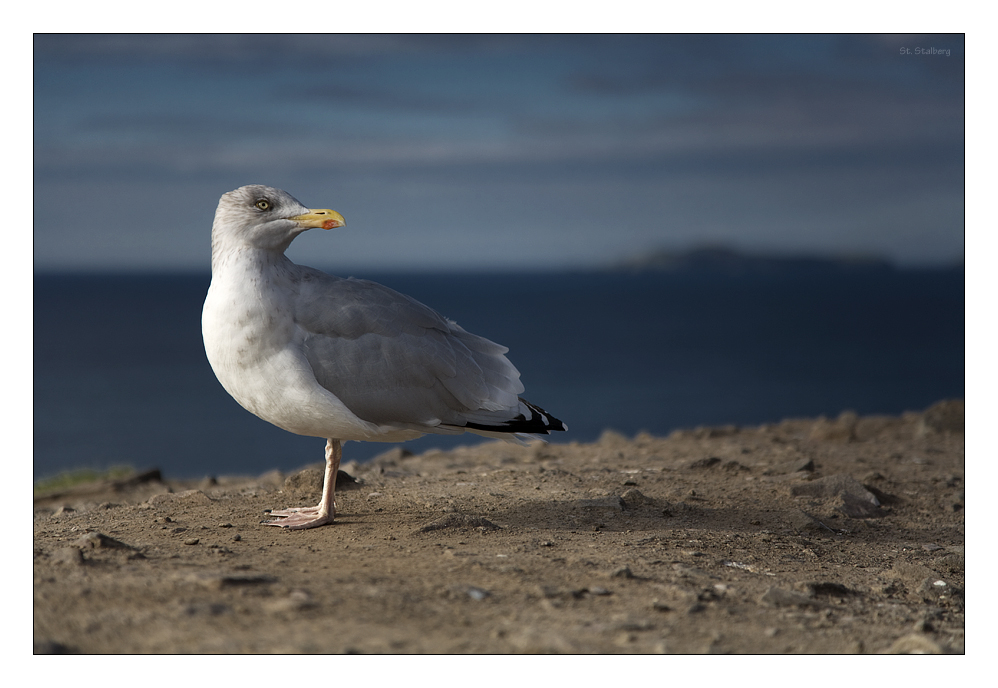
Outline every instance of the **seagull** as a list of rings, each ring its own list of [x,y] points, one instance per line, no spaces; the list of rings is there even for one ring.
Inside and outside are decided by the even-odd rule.
[[[530,437],[568,429],[563,422],[518,396],[524,389],[517,370],[504,355],[509,349],[472,333],[412,298],[369,280],[336,277],[292,262],[284,254],[296,236],[311,228],[333,229],[346,226],[343,216],[330,209],[309,209],[285,191],[262,185],[246,185],[221,196],[212,225],[212,278],[202,312],[202,332],[207,358],[220,384],[243,408],[289,433],[326,438],[323,492],[318,506],[275,510],[264,524],[303,530],[333,523],[335,483],[344,441],[402,442],[428,433],[459,434],[464,432],[521,442]]]

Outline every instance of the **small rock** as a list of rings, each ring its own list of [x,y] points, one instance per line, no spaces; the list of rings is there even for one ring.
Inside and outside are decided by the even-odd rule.
[[[851,518],[867,518],[886,515],[880,508],[880,503],[876,496],[850,475],[844,474],[838,474],[791,486],[791,492],[792,496],[808,496],[825,499],[837,499],[837,509]]]
[[[842,598],[859,594],[855,591],[850,589],[843,584],[832,582],[809,582],[804,584],[811,597],[816,597],[821,596]]]
[[[653,505],[654,501],[645,495],[637,489],[632,488],[625,491],[620,497],[623,504],[624,508],[633,510],[645,506]]]
[[[880,508],[879,501],[874,495],[873,498],[877,503],[872,503],[869,499],[846,491],[839,496],[838,510],[849,518],[875,518],[885,516],[886,512]]]
[[[84,549],[133,549],[132,547],[122,542],[98,532],[94,532],[83,535],[74,542],[74,546]]]
[[[489,591],[480,588],[474,587],[469,587],[466,592],[469,597],[474,600],[479,601],[483,600],[492,595]]]
[[[636,577],[628,566],[624,566],[616,569],[610,573],[610,577],[615,578],[619,578],[632,579],[636,578]]]
[[[712,468],[722,463],[722,460],[717,457],[709,457],[693,461],[687,466],[691,469],[703,469]]]
[[[913,633],[898,639],[886,652],[890,654],[944,654],[943,649],[928,637],[921,634]]]
[[[484,517],[455,513],[450,513],[417,529],[416,532],[423,533],[450,528],[475,528],[483,531],[498,530],[501,528]]]
[[[195,537],[193,538],[189,538],[185,540],[183,544],[186,545],[195,545],[199,544],[200,539]]]
[[[760,601],[765,604],[772,606],[791,606],[820,607],[824,605],[800,593],[794,592],[775,587],[770,587],[761,597]]]
[[[833,530],[814,517],[801,510],[792,510],[785,515],[785,519],[790,527],[799,533],[834,533]]]
[[[335,489],[338,491],[360,489],[364,481],[356,478],[343,470],[338,470],[337,473],[335,483]]]

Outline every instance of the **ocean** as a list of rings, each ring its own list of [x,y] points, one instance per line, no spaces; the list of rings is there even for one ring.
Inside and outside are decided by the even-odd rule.
[[[553,442],[594,441],[608,427],[629,436],[643,430],[662,436],[677,428],[725,424],[750,425],[852,410],[862,414],[921,410],[939,399],[964,397],[965,362],[964,272],[954,269],[731,275],[658,272],[451,274],[362,274],[422,301],[469,330],[509,347],[508,357],[521,372],[526,398],[567,423],[570,431],[549,437]],[[34,282],[34,474],[36,478],[71,469],[130,465],[138,469],[157,467],[170,479],[229,474],[255,475],[275,468],[287,471],[322,460],[324,439],[293,436],[245,412],[222,390],[205,358],[200,331],[201,306],[211,278],[208,274],[68,275],[39,273]],[[403,445],[416,452],[489,440],[472,435],[449,437],[430,435]],[[350,442],[344,446],[344,461],[369,459],[394,445]]]

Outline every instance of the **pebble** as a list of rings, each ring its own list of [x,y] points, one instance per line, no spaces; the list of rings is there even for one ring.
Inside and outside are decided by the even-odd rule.
[[[480,588],[474,587],[469,587],[466,594],[474,600],[481,601],[492,595],[489,591]]]
[[[836,498],[840,501],[837,507],[839,511],[852,518],[868,518],[886,515],[880,508],[880,503],[876,496],[864,487],[860,482],[850,475],[844,474],[838,474],[791,486],[791,495],[796,496],[807,496],[825,499]]]
[[[840,583],[832,582],[808,582],[803,585],[812,596],[820,596],[837,597],[841,598],[860,594]]]
[[[637,509],[644,506],[654,505],[654,501],[635,488],[632,488],[625,491],[619,498],[626,509]]]
[[[772,586],[760,597],[760,602],[772,606],[795,606],[818,607],[824,606],[821,603],[802,594]]]
[[[707,458],[699,459],[691,462],[688,466],[691,469],[701,469],[712,468],[722,463],[722,460],[717,457],[709,457]]]
[[[193,537],[195,538],[189,538],[185,540],[184,541],[184,545],[196,545],[200,542],[199,538]]]
[[[122,542],[98,532],[94,532],[83,535],[74,542],[75,546],[86,549],[133,549],[132,547]]]
[[[834,533],[834,531],[806,512],[799,510],[794,510],[789,512],[785,515],[785,519],[791,527],[799,533]]]
[[[482,531],[497,530],[501,528],[484,517],[455,513],[450,513],[440,518],[435,520],[417,529],[416,532],[423,533],[450,528],[475,528]]]

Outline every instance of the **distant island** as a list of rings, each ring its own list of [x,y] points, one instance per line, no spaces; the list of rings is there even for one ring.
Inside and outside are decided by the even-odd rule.
[[[704,246],[682,251],[661,249],[652,251],[619,261],[609,266],[611,271],[634,272],[654,271],[658,272],[697,273],[731,276],[773,274],[802,274],[854,272],[884,272],[896,270],[894,264],[886,258],[871,255],[823,256],[804,255],[792,256],[747,253],[729,247],[715,246]]]

